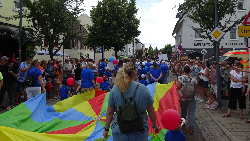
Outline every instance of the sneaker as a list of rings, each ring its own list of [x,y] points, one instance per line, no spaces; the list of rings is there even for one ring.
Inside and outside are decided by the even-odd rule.
[[[206,102],[202,99],[198,102],[202,103],[200,102]]]
[[[200,101],[201,99],[198,95],[196,99],[198,101]]]
[[[57,99],[57,97],[54,97],[54,99]]]

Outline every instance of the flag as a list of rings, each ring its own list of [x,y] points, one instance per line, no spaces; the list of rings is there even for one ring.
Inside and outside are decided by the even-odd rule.
[[[79,95],[76,95],[50,106],[46,106],[46,94],[44,93],[37,96],[19,105],[11,110],[0,115],[0,125],[0,139],[5,141],[20,140],[33,141],[31,140],[41,141],[45,140],[54,141],[65,141],[69,140],[80,141],[88,141],[103,140],[103,133],[106,120],[106,113],[108,106],[109,93],[97,90],[93,90]],[[163,128],[161,121],[161,116],[164,111],[168,109],[174,109],[179,111],[178,97],[175,82],[167,84],[162,84],[154,83],[147,86],[154,100],[154,104],[153,105],[156,112],[156,118],[157,124],[161,129],[159,133],[156,135],[150,127],[149,132],[149,140],[163,139],[167,130]],[[112,141],[112,131],[110,129],[107,141]],[[149,127],[153,125],[148,119]]]

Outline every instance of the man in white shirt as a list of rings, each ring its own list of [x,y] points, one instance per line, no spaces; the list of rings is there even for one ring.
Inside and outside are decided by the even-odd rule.
[[[72,70],[72,65],[70,64],[70,60],[68,57],[65,61],[65,63],[63,67],[63,74],[64,80],[70,77],[70,74]]]
[[[86,63],[87,65],[86,58],[84,58],[82,62],[82,65],[85,69],[86,67]]]

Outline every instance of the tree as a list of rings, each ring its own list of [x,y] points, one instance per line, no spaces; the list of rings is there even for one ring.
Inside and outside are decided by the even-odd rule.
[[[150,45],[148,50],[148,54],[150,59],[154,58],[155,52],[151,45]]]
[[[138,49],[134,51],[136,52],[135,53],[136,59],[141,59],[142,57],[142,49]]]
[[[115,54],[116,58],[118,58],[117,53],[119,50],[123,50],[126,44],[127,44],[131,43],[134,38],[140,35],[140,31],[138,29],[140,21],[140,20],[136,18],[136,15],[138,11],[135,0],[130,0],[128,3],[128,0],[103,0],[98,2],[98,5],[91,10],[91,16],[93,24],[92,26],[88,26],[88,30],[91,32],[86,36],[84,43],[84,45],[89,46],[100,46],[104,45],[106,51],[114,47]]]
[[[80,23],[77,19],[78,15],[84,11],[79,7],[83,4],[82,0],[37,0],[39,1],[24,0],[23,3],[25,8],[27,8],[24,12],[23,16],[30,24],[33,23],[33,25],[31,26],[24,27],[24,30],[28,31],[32,38],[34,42],[34,45],[40,46],[44,50],[43,43],[43,39],[48,46],[48,50],[50,55],[50,58],[53,59],[53,57],[61,48],[64,45],[72,39],[77,38],[82,29]],[[8,19],[18,19],[20,15],[14,15],[13,17],[9,17]],[[53,50],[54,49],[57,51],[53,52]]]
[[[216,50],[215,47],[215,41],[208,35],[214,30],[215,26],[215,6],[214,0],[186,0],[178,9],[178,11],[181,11],[183,15],[186,14],[194,23],[198,23],[200,27],[200,28],[195,27],[191,25],[189,26],[199,34],[201,38],[208,39],[213,43],[214,47],[214,55]],[[229,31],[237,25],[239,24],[245,19],[246,15],[236,20],[234,20],[236,10],[239,6],[238,4],[238,0],[219,0],[218,3],[218,22],[219,20],[218,26],[222,31],[227,32]],[[226,16],[230,18],[227,19]]]
[[[165,46],[162,50],[162,54],[167,54],[168,57],[172,56],[171,55],[173,46],[170,45],[172,44],[169,44],[165,45]]]

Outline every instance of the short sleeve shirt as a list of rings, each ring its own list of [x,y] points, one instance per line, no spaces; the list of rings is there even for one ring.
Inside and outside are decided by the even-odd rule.
[[[187,78],[189,77],[185,75],[181,75],[183,76],[179,76],[178,79],[182,85],[183,86],[186,82],[186,81],[190,79],[191,78]],[[191,79],[191,84],[193,85],[197,84],[197,80],[193,77]],[[187,98],[182,97],[182,94],[180,90],[180,97],[184,98],[185,99]],[[191,97],[190,99],[192,99]],[[181,89],[182,89],[182,88],[181,87]]]
[[[28,66],[29,65],[24,62],[22,62],[19,67],[18,78],[16,79],[20,82],[25,82],[25,78],[27,74],[27,72],[21,72],[22,67],[23,68],[27,68]]]
[[[81,88],[87,88],[94,87],[94,85],[92,81],[90,80],[95,78],[94,75],[94,74],[92,70],[88,68],[84,68],[81,72],[82,83],[81,84]]]
[[[165,137],[164,140],[167,141],[186,141],[186,139],[182,131],[178,131],[168,130],[166,134],[165,133]]]
[[[38,68],[37,67],[33,67],[30,69],[29,70],[27,73],[27,75],[32,76],[34,72],[34,78],[36,82],[35,86],[33,87],[40,87],[41,86],[38,80],[38,77],[42,75],[42,71]],[[37,70],[36,72],[34,71]]]
[[[70,70],[72,69],[72,65],[69,63],[70,64],[65,63],[63,67],[63,70],[67,70],[65,71]],[[69,77],[70,73],[71,72],[63,72],[63,77]]]
[[[246,72],[240,72],[239,74],[235,72],[237,71],[233,70],[230,72],[230,75],[233,75],[234,79],[242,80],[242,76],[246,76],[245,73]],[[231,80],[231,87],[234,88],[242,88],[243,87],[242,82],[238,82],[236,83]]]
[[[68,86],[62,86],[60,89],[60,99],[63,100],[69,98],[68,94],[69,88]]]
[[[148,120],[148,116],[146,112],[146,109],[153,104],[153,99],[148,89],[145,85],[140,84],[140,85],[137,90],[136,94],[132,101],[135,101],[137,106],[137,107],[142,114],[144,126],[145,129],[149,129],[147,121]],[[124,101],[119,90],[117,86],[115,85],[111,91],[109,96],[108,105],[110,107],[115,107],[115,111],[120,111],[119,110],[118,106],[125,104],[124,103]],[[138,84],[137,82],[131,82],[128,91],[127,91],[123,93],[125,98],[132,96]],[[114,116],[112,127],[116,126],[117,125],[113,123],[117,123],[117,112],[116,112]]]
[[[103,62],[102,61],[99,65],[99,73],[104,73],[105,71],[106,64]]]
[[[153,75],[152,76],[156,79],[158,79],[159,78],[161,73],[162,73],[162,70],[158,68],[154,70],[155,69],[151,68],[149,73]],[[150,76],[150,81],[149,79],[150,82],[154,81]]]

